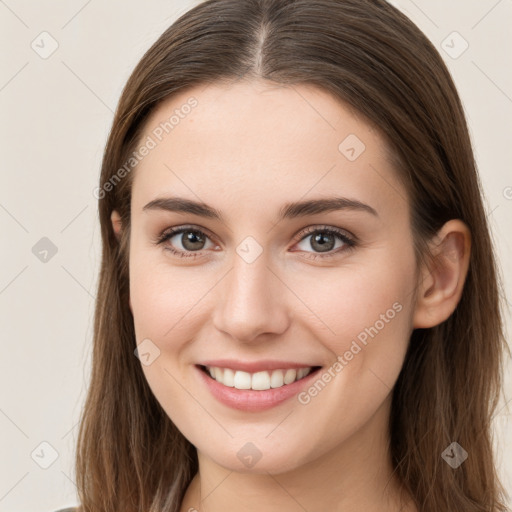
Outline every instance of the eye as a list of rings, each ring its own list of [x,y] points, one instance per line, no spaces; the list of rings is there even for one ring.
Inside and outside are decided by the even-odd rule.
[[[181,257],[196,257],[202,253],[200,251],[209,248],[204,246],[207,239],[208,241],[210,237],[201,230],[191,227],[184,226],[179,228],[172,228],[163,232],[154,243],[159,244],[163,244],[168,241],[170,243],[165,246],[166,250]],[[175,244],[178,244],[178,249],[175,248]],[[217,246],[210,241],[215,248]],[[174,243],[172,239],[176,239]],[[182,248],[179,247],[180,244]]]
[[[312,252],[306,259],[327,258],[332,257],[352,249],[356,246],[356,241],[345,232],[337,228],[323,226],[325,227],[311,227],[299,234],[299,244],[302,243],[301,250],[307,251],[308,247],[320,252]],[[336,247],[336,240],[340,242]],[[309,237],[309,242],[306,241]]]

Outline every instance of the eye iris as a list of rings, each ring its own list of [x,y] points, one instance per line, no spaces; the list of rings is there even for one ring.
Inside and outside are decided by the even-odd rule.
[[[317,250],[319,247],[320,252],[327,252],[333,249],[335,242],[334,236],[330,234],[316,233],[312,238],[311,246]],[[318,248],[314,244],[319,244]],[[327,243],[326,241],[327,238]]]
[[[201,247],[197,247],[195,244],[199,243],[199,245],[204,244],[204,238],[199,233],[192,231],[188,231],[183,233],[182,240],[183,247],[188,250],[195,250],[203,248]]]

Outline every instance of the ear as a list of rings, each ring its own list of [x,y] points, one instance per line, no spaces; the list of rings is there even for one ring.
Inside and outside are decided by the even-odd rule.
[[[111,220],[114,232],[117,239],[119,240],[121,235],[122,225],[121,218],[119,214],[116,210],[113,210],[111,216]]]
[[[460,220],[454,219],[444,224],[441,229],[430,243],[433,259],[421,269],[421,275],[416,296],[416,302],[413,319],[413,328],[429,328],[440,324],[451,316],[460,300],[469,265],[471,242],[471,234],[466,224]]]
[[[113,230],[118,241],[120,240],[122,229],[122,224],[121,217],[117,211],[113,210],[111,215],[111,219]],[[129,298],[129,306],[132,313],[133,315],[133,312],[131,300],[131,295]]]

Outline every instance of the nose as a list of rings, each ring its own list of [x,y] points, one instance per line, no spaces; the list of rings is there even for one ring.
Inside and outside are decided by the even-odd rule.
[[[240,342],[249,343],[258,340],[263,334],[272,335],[281,335],[288,329],[291,316],[287,306],[291,294],[282,281],[268,265],[268,261],[264,253],[250,264],[238,255],[234,255],[233,266],[223,280],[222,286],[216,287],[217,295],[213,318],[213,324],[220,331]]]

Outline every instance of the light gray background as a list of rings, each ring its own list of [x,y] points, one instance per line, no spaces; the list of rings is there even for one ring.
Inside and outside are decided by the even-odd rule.
[[[100,256],[100,244],[97,203],[92,193],[98,182],[101,156],[121,89],[138,60],[154,41],[179,16],[197,2],[183,0],[142,2],[114,0],[46,1],[0,0],[0,30],[3,52],[0,66],[1,154],[0,220],[2,244],[0,274],[1,339],[0,380],[0,512],[42,512],[77,503],[74,480],[73,459],[79,414],[86,392],[90,367],[93,310]],[[512,138],[512,68],[510,63],[512,0],[401,0],[394,3],[422,29],[441,52],[455,80],[466,111],[486,197],[486,205],[500,257],[507,296],[511,297],[512,261],[509,235],[512,206],[511,144]],[[510,408],[503,405],[511,398],[511,364],[507,363],[506,397],[495,420],[498,467],[508,491],[512,495],[512,426]],[[31,249],[45,236],[58,248],[43,263]],[[40,466],[52,463],[52,450],[41,442],[48,442],[59,455],[46,470]],[[44,53],[50,51],[53,38],[59,46],[50,57]],[[507,315],[507,329],[510,334],[511,319]],[[469,48],[459,56],[466,40]]]

